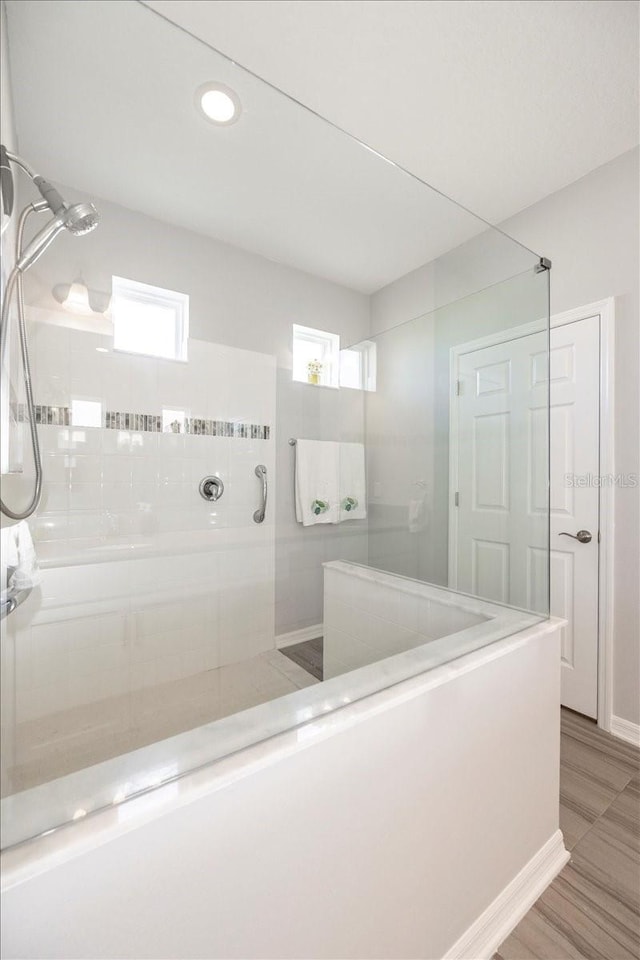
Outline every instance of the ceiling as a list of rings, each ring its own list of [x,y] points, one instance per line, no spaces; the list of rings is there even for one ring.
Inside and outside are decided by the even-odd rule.
[[[32,164],[60,183],[369,293],[477,235],[486,225],[439,194],[439,189],[496,222],[633,146],[636,139],[633,3],[621,2],[455,2],[268,0],[153,1],[153,6],[438,188],[433,190],[134,0],[7,0],[10,63],[19,148]],[[208,80],[223,81],[238,92],[244,108],[239,123],[219,129],[206,122],[193,106],[195,89]],[[522,249],[522,268],[532,260]]]
[[[19,150],[45,177],[65,185],[71,198],[75,190],[110,201],[298,268],[368,294],[485,230],[484,223],[207,46],[133,0],[65,0],[61,3],[32,0],[9,0],[7,7],[10,64]],[[195,91],[206,81],[222,82],[236,91],[243,105],[239,121],[228,127],[213,126],[195,107]]]
[[[498,223],[638,144],[638,0],[227,0],[148,0],[148,5],[185,27],[491,222]]]

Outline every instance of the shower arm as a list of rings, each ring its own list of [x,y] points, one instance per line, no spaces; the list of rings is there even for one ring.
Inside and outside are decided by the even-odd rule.
[[[5,148],[5,152],[7,159],[11,161],[21,168],[30,178],[31,180],[35,180],[38,176],[37,172],[25,161],[19,156],[13,153]]]
[[[14,163],[24,171],[38,189],[43,199],[54,214],[58,215],[67,208],[67,205],[56,188],[35,171],[22,157],[8,150],[4,146],[4,156],[6,156],[7,160]]]

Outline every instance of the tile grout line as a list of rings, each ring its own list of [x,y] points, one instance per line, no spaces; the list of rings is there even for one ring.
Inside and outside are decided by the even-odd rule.
[[[635,775],[631,774],[624,786],[615,796],[607,806],[596,818],[589,826],[585,832],[574,845],[569,852],[570,856],[567,866],[572,863],[574,851],[575,853],[580,845],[588,836],[593,829],[606,814],[627,788],[633,780]]]
[[[492,956],[492,960],[501,960],[527,957],[539,959],[581,957],[630,956],[627,946],[620,942],[617,923],[614,916],[590,917],[591,924],[597,928],[590,933],[581,926],[591,912],[588,900],[581,902],[575,901],[551,907],[551,914],[544,918],[544,903],[539,903],[541,897]],[[592,735],[586,737],[581,727],[562,723],[561,743],[569,743],[587,748],[596,767],[603,761],[611,761],[622,776],[623,783],[617,778],[619,786],[611,789],[614,795],[572,848],[567,866],[572,868],[573,876],[580,876],[581,868],[576,859],[585,858],[589,862],[589,851],[582,852],[594,827],[608,814],[624,794],[640,785],[640,753],[617,752],[616,744]],[[613,896],[617,903],[618,898],[605,877],[593,877],[590,881],[598,895]],[[563,870],[547,889],[552,892],[551,897],[566,897],[560,877],[567,876]],[[615,941],[623,953],[601,951],[599,936]],[[561,790],[563,777],[572,772],[572,768],[561,761],[560,778]],[[596,866],[602,866],[602,850],[596,860]],[[568,940],[568,945],[560,945],[564,937]],[[591,780],[589,774],[586,769],[582,775]],[[571,884],[571,875],[563,882]],[[542,920],[542,929],[536,926]],[[633,957],[638,956],[632,948]],[[609,841],[608,850],[613,846]]]

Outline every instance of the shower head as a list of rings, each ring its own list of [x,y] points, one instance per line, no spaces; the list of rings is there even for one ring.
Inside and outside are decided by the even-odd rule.
[[[14,162],[27,174],[39,191],[43,199],[30,205],[34,211],[40,212],[48,207],[54,215],[53,219],[36,235],[21,254],[16,264],[16,269],[23,271],[29,268],[40,256],[62,229],[67,229],[75,236],[80,236],[93,230],[99,223],[99,215],[92,203],[82,202],[72,205],[67,204],[56,188],[41,176],[23,159],[2,146],[0,150],[0,157],[3,175],[3,195],[7,187],[11,172],[8,161]]]
[[[95,207],[92,203],[82,202],[68,207],[65,212],[64,226],[75,236],[81,236],[92,231],[98,225],[100,218],[99,214]]]
[[[23,251],[16,264],[16,268],[23,272],[33,265],[40,256],[60,232],[65,229],[77,236],[81,236],[93,230],[99,223],[99,214],[93,204],[83,202],[68,206],[63,204],[57,214],[31,241]],[[47,207],[41,200],[34,208],[40,210]]]

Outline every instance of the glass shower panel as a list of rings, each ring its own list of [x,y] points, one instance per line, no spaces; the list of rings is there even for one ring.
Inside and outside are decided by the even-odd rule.
[[[374,567],[544,615],[548,615],[548,317],[549,271],[535,268],[409,320],[375,336],[377,363],[376,391],[365,393],[369,512],[369,563]],[[396,289],[382,291],[387,312],[403,300],[402,280]],[[416,311],[416,300],[408,308]]]
[[[138,2],[7,0],[7,33],[16,129],[1,132],[70,202],[94,200],[100,224],[85,238],[63,232],[25,275],[25,296],[44,475],[43,498],[30,523],[42,581],[2,624],[2,808],[4,841],[14,843],[142,791],[514,631],[532,620],[502,615],[500,604],[546,613],[546,340],[549,272],[536,273],[539,256]],[[381,627],[364,608],[326,600],[334,587],[355,598],[363,571],[387,570],[429,605],[437,595],[422,589],[429,582],[497,602],[460,613],[456,625],[482,629],[451,645],[452,624],[431,634],[412,630],[398,661],[383,637],[364,662],[348,653],[340,610],[359,633]],[[366,487],[338,449],[338,501],[335,522],[303,524],[296,510],[297,440],[347,445],[350,457],[366,456]],[[26,495],[33,475],[20,399],[20,368],[11,358],[11,449],[3,452],[3,489],[10,500]],[[293,379],[293,324],[323,332],[343,349],[343,369],[315,383]],[[216,128],[193,102],[197,89],[213,80],[234,89],[243,107],[237,123]],[[19,208],[36,198],[35,187],[15,170]],[[73,60],[52,55],[74,37]],[[331,627],[333,655],[321,652]]]

